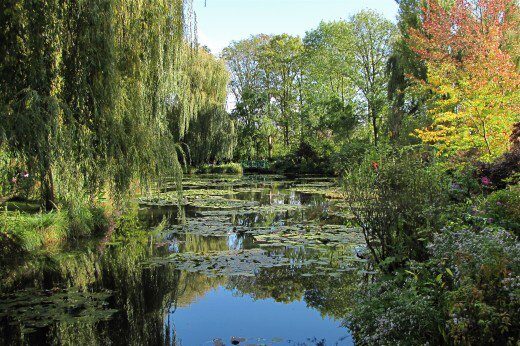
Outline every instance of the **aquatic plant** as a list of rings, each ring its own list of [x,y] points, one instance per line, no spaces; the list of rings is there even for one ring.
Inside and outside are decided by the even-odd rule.
[[[71,323],[82,322],[89,323],[104,320],[108,320],[117,310],[107,308],[107,299],[111,296],[111,292],[86,292],[72,289],[64,290],[58,289],[41,291],[36,289],[28,289],[11,294],[0,296],[0,318],[8,318],[9,323],[15,323],[22,326],[22,333],[29,333],[37,328],[41,328],[47,326],[57,323]]]

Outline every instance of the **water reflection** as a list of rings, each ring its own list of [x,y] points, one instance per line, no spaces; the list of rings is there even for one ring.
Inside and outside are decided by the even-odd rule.
[[[220,287],[209,292],[201,299],[187,308],[180,308],[170,316],[173,321],[177,339],[184,345],[214,345],[216,340],[221,340],[223,344],[229,345],[232,336],[238,336],[244,339],[243,343],[249,345],[300,345],[305,343],[315,345],[322,341],[324,345],[326,340],[311,335],[327,336],[327,345],[350,345],[352,341],[346,332],[339,324],[330,318],[321,316],[319,312],[308,308],[305,302],[298,300],[293,300],[286,304],[281,304],[271,298],[259,299],[244,294],[239,291]],[[208,334],[214,338],[208,340]]]
[[[175,254],[192,253],[201,255],[260,248],[246,228],[264,228],[275,231],[282,226],[308,224],[312,225],[343,224],[346,219],[333,213],[339,208],[320,194],[301,193],[290,189],[294,186],[306,184],[318,189],[329,184],[327,180],[286,181],[278,177],[204,178],[197,177],[186,184],[188,189],[228,188],[232,193],[223,195],[223,200],[257,201],[259,206],[245,211],[240,208],[233,209],[142,206],[139,227],[132,223],[118,230],[116,239],[101,251],[97,244],[87,244],[75,250],[24,258],[16,265],[2,271],[0,307],[0,345],[32,344],[119,345],[230,345],[231,337],[244,338],[241,344],[284,345],[348,345],[352,343],[347,329],[340,325],[350,305],[353,287],[362,275],[351,267],[340,267],[351,254],[350,246],[274,246],[261,249],[267,254],[288,259],[288,264],[281,266],[259,266],[252,275],[208,275],[180,270],[170,263],[148,265],[152,259],[166,259]],[[81,291],[86,301],[49,301],[43,309],[49,311],[49,304],[59,307],[51,312],[57,316],[35,324],[40,316],[36,313],[31,317],[12,307],[13,297],[5,294],[31,288],[46,292],[51,297],[56,297],[57,287],[63,292]],[[187,231],[171,231],[181,220],[198,222],[197,227],[205,227],[218,236],[202,235]],[[108,297],[93,311],[89,310],[92,293],[110,292]],[[171,227],[157,234],[146,231],[165,219],[169,218]],[[89,311],[87,319],[78,320],[76,314]]]

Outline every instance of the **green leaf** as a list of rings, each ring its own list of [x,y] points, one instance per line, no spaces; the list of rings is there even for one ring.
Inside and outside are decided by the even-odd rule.
[[[407,270],[405,270],[405,272],[413,276],[414,276],[415,280],[418,280],[418,275],[415,273],[411,271]]]

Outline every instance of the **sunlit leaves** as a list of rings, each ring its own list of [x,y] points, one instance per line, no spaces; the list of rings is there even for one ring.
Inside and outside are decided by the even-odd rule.
[[[516,3],[508,0],[466,2],[468,1],[456,1],[450,6],[446,6],[435,0],[429,0],[423,16],[423,24],[421,30],[412,30],[412,38],[416,51],[426,61],[428,68],[428,81],[421,85],[434,96],[429,110],[434,122],[430,127],[417,131],[420,138],[425,142],[434,144],[441,152],[449,155],[469,153],[482,159],[489,160],[500,155],[508,150],[508,139],[513,123],[519,120],[520,78],[512,58],[505,49],[506,34],[513,23],[512,19],[518,9]]]

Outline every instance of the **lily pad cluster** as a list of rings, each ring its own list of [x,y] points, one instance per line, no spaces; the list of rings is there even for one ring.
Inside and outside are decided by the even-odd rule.
[[[284,227],[275,232],[254,235],[254,240],[262,246],[304,246],[311,247],[347,245],[354,246],[363,243],[362,234],[358,228],[349,228],[339,225],[326,225],[322,226],[316,225],[297,225]]]
[[[349,250],[331,253],[323,250],[307,255],[293,257],[282,251],[269,251],[265,249],[253,248],[255,249],[219,251],[204,253],[186,252],[174,253],[167,257],[155,258],[149,261],[146,265],[153,266],[173,265],[174,269],[195,273],[199,273],[209,277],[230,276],[237,276],[252,277],[264,271],[268,271],[283,267],[291,269],[295,274],[303,277],[320,276],[332,276],[337,277],[353,271],[358,271],[360,263],[365,261],[355,257]]]
[[[252,177],[196,177],[184,192],[185,204],[194,208],[194,212],[182,224],[169,226],[160,234],[165,243],[182,241],[189,235],[204,237],[223,237],[222,242],[227,242],[233,235],[239,237],[234,239],[248,239],[243,244],[247,244],[245,249],[224,245],[225,251],[183,252],[176,248],[166,256],[149,260],[148,265],[171,265],[176,269],[191,272],[196,272],[209,276],[255,276],[258,272],[280,267],[288,268],[304,276],[326,275],[337,276],[358,269],[360,259],[355,256],[354,247],[364,243],[361,230],[340,224],[326,224],[338,221],[338,217],[330,218],[333,213],[341,213],[336,201],[327,201],[322,197],[333,198],[334,193],[339,193],[339,189],[332,179],[300,179],[293,181],[276,182],[272,180],[263,180]],[[308,193],[319,197],[316,199],[300,199],[299,193]],[[177,196],[172,193],[163,193],[162,197]],[[344,218],[340,214],[339,221]]]
[[[340,188],[336,187],[329,187],[325,188],[312,186],[296,186],[289,189],[291,190],[300,193],[316,195],[320,195],[326,198],[331,199],[340,199],[344,198],[344,193]]]
[[[288,259],[279,254],[271,254],[261,249],[250,249],[248,250],[237,250],[219,251],[203,254],[191,252],[175,253],[167,257],[160,258],[156,258],[149,262],[150,265],[159,265],[170,264],[174,265],[176,269],[192,272],[198,272],[210,277],[219,276],[232,276],[236,275],[243,276],[253,276],[262,268],[269,268],[287,265],[290,263]]]
[[[187,201],[186,205],[196,207],[196,208],[207,209],[243,209],[247,208],[248,209],[259,205],[259,203],[255,201],[247,201],[235,199],[229,199],[221,197],[212,197],[210,198],[191,199]]]
[[[65,290],[61,289],[48,290],[29,289],[6,295],[0,296],[0,318],[7,318],[10,323],[14,325],[21,325],[25,332],[30,332],[36,329],[48,326],[57,323],[68,323],[85,322],[93,323],[110,319],[117,311],[108,307],[107,299],[112,295],[110,291],[94,292],[88,292],[72,289]]]
[[[201,210],[196,213],[200,216],[225,216],[257,214],[275,214],[288,212],[292,212],[300,210],[305,209],[305,207],[301,205],[293,204],[272,204],[270,205],[266,205],[246,206],[235,210],[231,209],[219,209],[215,208],[214,210]]]
[[[171,225],[162,232],[165,234],[190,234],[202,236],[227,236],[233,228],[233,224],[231,222],[229,217],[217,217],[198,217],[186,219],[185,224]]]

